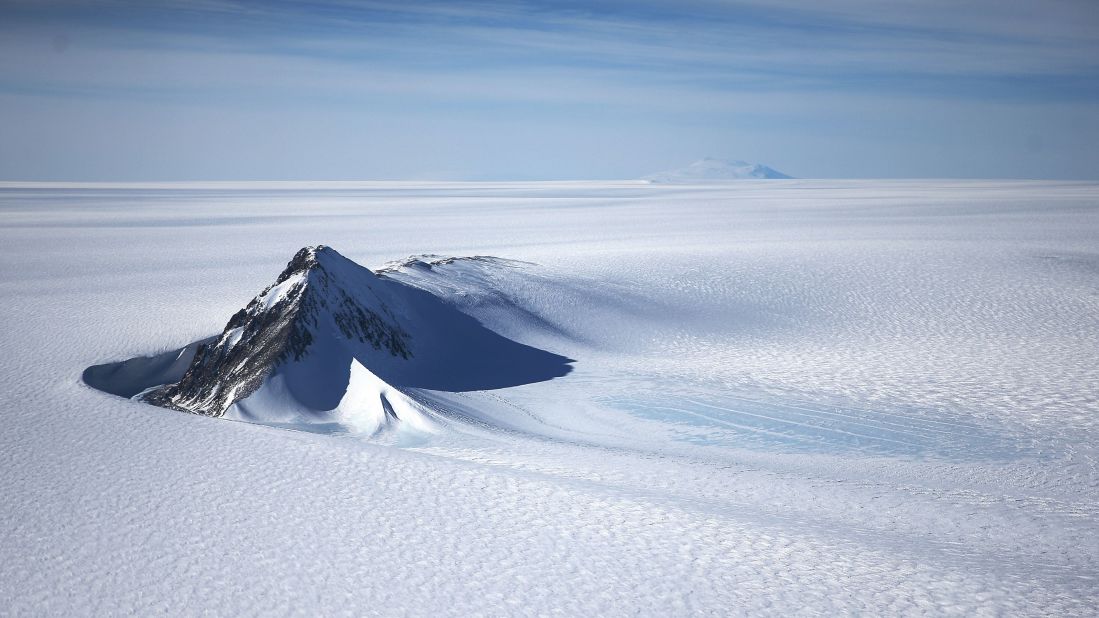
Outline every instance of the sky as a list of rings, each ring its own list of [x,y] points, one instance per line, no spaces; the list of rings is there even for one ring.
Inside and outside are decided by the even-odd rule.
[[[0,0],[0,180],[81,181],[449,179],[457,180],[626,179],[683,166],[705,156],[761,162],[798,178],[1014,178],[1099,179],[1099,3],[1094,0],[835,0],[567,2],[406,2],[338,0],[320,2]]]

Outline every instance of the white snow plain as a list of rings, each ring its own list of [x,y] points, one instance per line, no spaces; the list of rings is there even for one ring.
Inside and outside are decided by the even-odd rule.
[[[769,180],[722,185],[670,186],[634,182],[45,185],[0,184],[0,407],[5,425],[0,435],[0,614],[608,615],[775,614],[1089,615],[1099,600],[1099,184],[1063,182]],[[308,433],[180,413],[105,394],[80,381],[86,366],[177,349],[220,332],[229,317],[272,281],[299,248],[320,242],[371,268],[414,254],[499,256],[515,262],[456,262],[425,270],[412,263],[390,272],[450,300],[505,337],[575,359],[571,374],[548,381],[492,391],[457,393],[408,390],[405,404],[440,411],[417,440],[381,444],[352,433]]]

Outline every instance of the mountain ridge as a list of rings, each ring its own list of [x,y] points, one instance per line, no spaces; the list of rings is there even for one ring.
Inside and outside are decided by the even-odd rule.
[[[423,432],[432,426],[430,411],[405,393],[408,388],[459,392],[507,387],[559,377],[571,371],[570,359],[511,340],[490,330],[439,295],[391,277],[395,269],[444,268],[466,259],[492,265],[496,257],[453,258],[437,256],[431,262],[413,260],[375,272],[350,260],[328,246],[318,245],[300,249],[274,281],[229,319],[220,335],[188,346],[191,361],[173,383],[154,386],[138,393],[135,398],[153,405],[203,415],[285,426],[331,426],[369,433],[411,427]],[[110,376],[110,367],[96,373]]]
[[[793,177],[765,165],[737,160],[728,160],[709,157],[705,157],[684,167],[657,173],[642,178],[656,184],[666,184],[701,182],[718,182],[740,180],[789,179]]]
[[[349,286],[368,289],[377,276],[323,244],[300,249],[272,284],[230,318],[216,342],[199,347],[191,364],[181,380],[174,385],[146,394],[143,399],[153,404],[213,416],[220,416],[235,402],[252,394],[275,365],[302,360],[315,340],[318,323],[328,312],[341,335],[405,359],[409,358],[408,335],[400,326],[384,301],[368,308],[347,292]],[[229,390],[211,387],[231,379],[236,387]],[[339,281],[350,277],[346,271],[354,273],[360,281]]]

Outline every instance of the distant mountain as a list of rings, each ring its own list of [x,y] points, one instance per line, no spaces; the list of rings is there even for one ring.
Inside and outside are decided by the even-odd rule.
[[[756,163],[750,163],[742,161],[731,161],[706,157],[682,168],[666,171],[648,176],[643,179],[656,183],[667,183],[671,184],[680,183],[713,182],[752,179],[788,179],[792,177],[767,166]]]
[[[155,405],[200,414],[275,425],[336,427],[370,435],[387,430],[432,432],[431,413],[405,392],[408,388],[459,391],[493,389],[547,379],[567,374],[569,359],[527,346],[497,334],[432,293],[386,275],[397,271],[370,271],[323,245],[300,249],[276,280],[229,320],[222,334],[180,352],[174,366],[191,360],[176,382],[144,390],[137,398]],[[493,262],[496,258],[449,258],[400,266],[430,270],[462,259]],[[97,369],[104,376],[122,369]]]

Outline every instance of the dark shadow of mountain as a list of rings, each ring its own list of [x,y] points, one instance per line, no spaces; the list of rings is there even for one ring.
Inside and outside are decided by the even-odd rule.
[[[369,355],[352,352],[355,357],[379,377],[394,386],[456,392],[505,388],[545,381],[566,375],[572,370],[573,359],[515,341],[499,334],[429,292],[392,279],[382,279],[382,284],[400,289],[400,295],[411,301],[406,306],[413,315],[405,322],[416,326],[415,330],[409,330],[416,350],[416,356],[404,363],[373,362]]]

